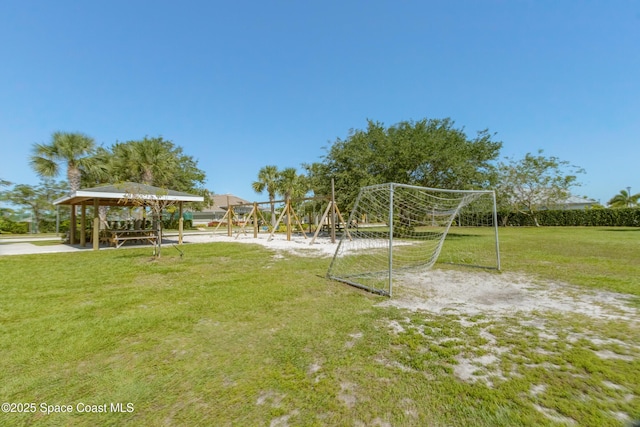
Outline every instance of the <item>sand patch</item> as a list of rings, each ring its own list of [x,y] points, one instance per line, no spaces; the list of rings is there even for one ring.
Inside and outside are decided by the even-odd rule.
[[[477,315],[510,316],[517,312],[553,311],[579,313],[595,318],[607,319],[638,320],[637,309],[629,306],[629,296],[610,292],[584,289],[561,283],[549,282],[545,283],[521,273],[499,273],[480,271],[461,271],[432,269],[427,271],[399,275],[393,290],[393,297],[381,302],[379,306],[391,306],[408,309],[413,311],[422,310],[441,314],[450,313],[454,314]]]

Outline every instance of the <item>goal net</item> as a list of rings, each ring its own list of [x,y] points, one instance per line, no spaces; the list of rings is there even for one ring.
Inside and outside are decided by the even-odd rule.
[[[384,295],[391,296],[394,284],[404,275],[431,268],[436,262],[500,269],[495,196],[494,191],[447,190],[390,183],[365,187],[361,189],[341,237],[327,274],[329,278]]]

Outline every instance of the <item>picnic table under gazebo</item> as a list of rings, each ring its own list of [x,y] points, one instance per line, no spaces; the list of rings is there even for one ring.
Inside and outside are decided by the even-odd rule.
[[[99,207],[104,206],[133,207],[143,207],[148,204],[159,202],[175,203],[179,207],[178,241],[181,245],[183,236],[183,204],[190,202],[204,202],[204,197],[174,190],[166,189],[144,184],[129,182],[123,182],[76,190],[67,195],[54,201],[54,205],[65,205],[71,207],[71,215],[69,237],[71,243],[75,242],[77,233],[76,226],[76,206],[81,206],[81,215],[80,240],[83,247],[86,243],[86,206],[93,206],[92,233],[91,238],[94,250],[98,250],[101,239],[100,230]],[[144,229],[130,229],[128,230],[116,230],[107,237],[103,236],[101,241],[113,243],[116,247],[120,247],[125,242],[129,240],[136,240],[152,242],[159,237]]]

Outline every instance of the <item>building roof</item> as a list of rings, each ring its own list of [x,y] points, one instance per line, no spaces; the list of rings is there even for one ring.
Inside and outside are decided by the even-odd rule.
[[[133,203],[124,201],[130,199],[133,194],[136,198],[154,200],[161,200],[187,202],[204,202],[204,197],[187,193],[138,183],[128,182],[121,182],[123,183],[108,184],[90,188],[80,189],[58,199],[53,202],[54,205],[76,205],[84,203],[91,204],[97,201],[99,206],[128,206]]]
[[[227,212],[229,205],[236,206],[242,204],[250,205],[251,202],[231,194],[224,194],[220,195],[211,195],[211,203],[201,211],[206,212]],[[252,208],[251,206],[246,206],[249,212]]]
[[[598,203],[597,201],[586,197],[583,197],[571,195],[565,199],[562,203],[567,204],[594,204]]]

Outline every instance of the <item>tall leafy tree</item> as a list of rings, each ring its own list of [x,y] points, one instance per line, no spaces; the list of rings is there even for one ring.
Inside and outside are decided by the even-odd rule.
[[[336,198],[340,206],[348,207],[353,203],[361,186],[392,182],[440,188],[459,189],[486,188],[495,182],[495,172],[491,164],[498,156],[502,143],[492,140],[492,135],[485,129],[472,138],[468,137],[463,129],[457,129],[452,119],[425,119],[418,121],[404,121],[387,128],[381,122],[368,121],[366,130],[351,130],[346,140],[338,139],[328,148],[322,163],[304,165],[316,194],[329,194],[331,178],[335,178]]]
[[[275,198],[278,192],[279,179],[280,175],[277,166],[271,165],[267,165],[260,169],[258,173],[257,180],[252,183],[252,187],[255,192],[261,194],[266,190],[269,199],[272,225],[275,225]]]
[[[32,216],[34,225],[33,230],[37,233],[44,220],[53,218],[55,209],[53,205],[53,201],[65,194],[68,189],[66,182],[59,182],[49,179],[45,179],[39,185],[34,186],[23,184],[17,184],[11,189],[0,193],[0,199],[5,200],[11,204],[26,208],[29,210]]]
[[[635,194],[631,195],[630,190],[622,190],[607,202],[610,207],[615,208],[622,208],[633,207],[638,206],[640,198],[640,193]]]
[[[498,166],[498,197],[502,209],[518,212],[531,216],[536,226],[539,226],[537,214],[541,209],[557,207],[563,203],[570,194],[570,188],[578,186],[577,175],[585,172],[584,170],[554,156],[547,157],[543,155],[543,151],[539,150],[537,155],[528,153],[521,159],[506,158],[507,162],[500,162]]]
[[[67,180],[72,191],[76,191],[81,187],[82,175],[90,173],[96,165],[92,158],[95,148],[95,141],[84,133],[53,132],[50,144],[34,144],[33,149],[33,153],[30,159],[30,165],[39,176],[44,177],[55,177],[59,175],[61,167],[65,167]]]

